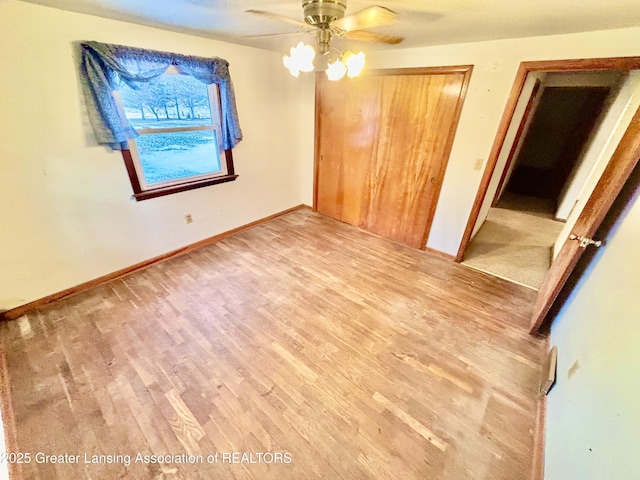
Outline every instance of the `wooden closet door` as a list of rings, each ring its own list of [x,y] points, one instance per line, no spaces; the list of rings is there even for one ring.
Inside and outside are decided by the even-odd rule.
[[[433,216],[459,116],[470,68],[464,67],[448,72],[437,69],[427,69],[383,72],[354,79],[332,82],[318,75],[316,98],[316,209],[321,213],[417,248],[424,247]]]

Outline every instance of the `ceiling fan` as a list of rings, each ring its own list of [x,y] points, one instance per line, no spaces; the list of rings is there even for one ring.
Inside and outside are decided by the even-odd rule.
[[[333,35],[339,38],[361,41],[378,42],[388,44],[397,44],[403,41],[403,37],[388,35],[366,31],[366,29],[387,25],[394,23],[396,18],[396,13],[391,10],[381,6],[372,6],[345,17],[347,5],[347,0],[301,0],[304,13],[304,22],[267,11],[251,9],[246,12],[299,26],[302,30],[294,33],[306,33],[315,30],[316,40],[316,53],[325,54],[330,51],[330,42]],[[255,38],[282,35],[288,35],[286,32],[282,34],[260,35],[249,36]]]

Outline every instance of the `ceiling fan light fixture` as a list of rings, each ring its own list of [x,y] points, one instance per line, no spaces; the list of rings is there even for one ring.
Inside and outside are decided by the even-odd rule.
[[[349,78],[353,78],[359,75],[362,71],[364,67],[365,63],[365,55],[362,51],[355,55],[352,51],[347,51],[343,56],[342,60],[345,65],[347,69],[347,75]]]
[[[300,31],[293,33],[303,33],[315,30],[315,48],[301,43],[291,49],[291,55],[282,57],[284,64],[293,76],[298,77],[301,72],[309,72],[314,70],[313,59],[315,55],[322,55],[322,66],[328,63],[327,75],[335,81],[346,75],[351,78],[358,76],[364,68],[365,56],[361,51],[357,54],[348,52],[344,55],[331,44],[332,37],[347,40],[376,42],[394,45],[403,41],[403,37],[367,31],[368,29],[393,24],[396,20],[397,14],[388,8],[378,5],[374,5],[346,16],[347,0],[302,0],[304,22],[267,11],[252,9],[246,12],[296,25]],[[341,56],[337,61],[331,61],[333,49]],[[249,37],[270,37],[275,34],[255,35]]]
[[[360,74],[364,67],[365,61],[365,56],[363,52],[356,54],[350,51],[347,51],[339,57],[330,57],[330,58],[326,74],[329,80],[336,81],[341,79],[346,75],[350,78],[354,78]]]
[[[305,22],[311,25],[317,25],[328,24],[337,19],[344,17],[346,6],[346,0],[303,0],[302,5],[305,18],[304,17]]]
[[[316,55],[315,51],[311,45],[306,45],[300,41],[295,47],[291,47],[290,54],[282,57],[282,62],[284,65],[294,77],[298,77],[301,72],[310,72],[314,70],[313,60]]]
[[[343,78],[347,72],[347,68],[344,63],[340,60],[336,58],[335,62],[329,64],[327,69],[325,73],[330,81],[335,81],[339,80]]]

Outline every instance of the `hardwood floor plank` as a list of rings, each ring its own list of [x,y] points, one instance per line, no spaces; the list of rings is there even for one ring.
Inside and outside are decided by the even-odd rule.
[[[391,412],[399,419],[410,427],[420,435],[441,451],[445,453],[447,446],[447,442],[434,433],[410,415],[400,408],[393,402],[388,399],[378,392],[374,392],[373,399],[379,403]]]
[[[545,348],[544,341],[526,334],[535,292],[303,209],[278,218],[122,278],[39,309],[19,319],[0,324],[0,336],[17,434],[12,443],[20,451],[54,454],[129,455],[132,462],[64,464],[45,462],[22,465],[23,478],[46,479],[124,478],[139,479],[297,479],[301,478],[364,479],[528,479],[532,468],[539,379]],[[133,462],[136,455],[202,455],[202,462]]]

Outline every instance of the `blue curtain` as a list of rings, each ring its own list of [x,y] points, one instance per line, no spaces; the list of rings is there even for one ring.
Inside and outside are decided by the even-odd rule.
[[[180,73],[189,75],[206,84],[219,84],[222,112],[222,141],[224,149],[233,148],[242,138],[235,101],[235,95],[226,60],[217,57],[209,58],[198,57],[95,42],[78,43],[82,87],[90,121],[97,141],[118,150],[128,149],[128,140],[136,138],[138,134],[126,118],[120,115],[112,93],[117,87],[118,80],[123,82],[135,89],[140,82],[148,82],[164,73],[169,66],[173,65]]]

